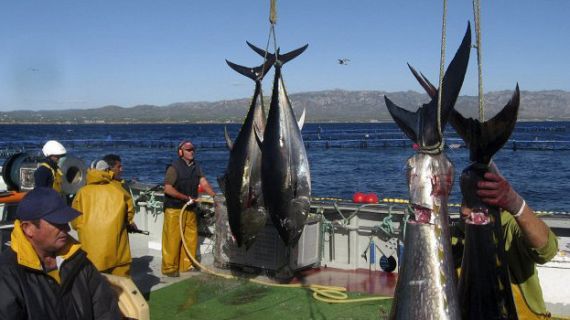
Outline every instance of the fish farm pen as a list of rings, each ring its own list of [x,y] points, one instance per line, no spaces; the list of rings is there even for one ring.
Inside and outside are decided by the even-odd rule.
[[[367,133],[363,134],[353,133],[335,136],[308,136],[303,139],[306,149],[351,148],[373,149],[392,148],[412,148],[411,142],[406,138],[387,138],[382,134]],[[175,149],[179,141],[169,140],[134,139],[119,139],[115,140],[103,139],[74,139],[72,140],[59,140],[66,146],[72,149],[76,148],[85,149],[95,148],[132,149]],[[559,151],[570,150],[570,141],[552,140],[517,140],[511,139],[504,145],[503,149],[545,151]],[[18,141],[0,142],[0,157],[7,157],[18,152],[35,151],[41,149],[43,141]],[[211,141],[197,139],[192,142],[199,149],[227,149],[226,143],[222,140]],[[445,147],[451,149],[465,148],[464,143],[458,138],[447,138]]]

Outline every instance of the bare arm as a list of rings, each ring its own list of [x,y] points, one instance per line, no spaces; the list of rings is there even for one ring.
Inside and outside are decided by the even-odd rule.
[[[515,219],[521,230],[528,245],[533,248],[538,249],[543,248],[548,243],[549,227],[540,219],[536,215],[533,211],[511,186],[505,178],[498,174],[490,172],[484,174],[484,180],[478,183],[478,189],[477,193],[486,204],[496,206],[506,210],[514,216],[521,212]]]
[[[522,231],[528,244],[533,248],[539,249],[544,247],[547,244],[548,240],[549,227],[545,224],[543,220],[539,219],[534,212],[526,203],[523,209],[522,215],[515,219]]]
[[[200,180],[200,185],[207,194],[213,197],[214,197],[216,193],[213,190],[213,189],[206,178],[205,177],[201,177]]]

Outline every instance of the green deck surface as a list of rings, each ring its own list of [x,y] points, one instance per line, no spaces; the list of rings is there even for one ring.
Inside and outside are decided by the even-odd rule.
[[[198,275],[194,277],[150,293],[149,302],[152,320],[169,319],[277,319],[281,320],[294,319],[386,319],[390,308],[391,300],[354,303],[331,304],[318,301],[313,298],[310,290],[302,288],[283,288],[267,286],[250,283],[246,281],[229,280],[207,275]],[[351,293],[348,298],[360,298],[370,296],[365,294]]]

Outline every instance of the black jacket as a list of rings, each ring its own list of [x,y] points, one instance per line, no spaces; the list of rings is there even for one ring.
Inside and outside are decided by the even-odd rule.
[[[38,258],[31,255],[28,247],[29,243],[22,243],[22,239],[14,236],[15,230],[12,235],[12,248],[6,249],[0,257],[0,319],[43,319],[63,320],[78,319],[120,319],[120,313],[115,292],[87,258],[86,254],[82,249],[70,250],[70,256],[65,259],[61,265],[59,273],[61,279],[59,284],[54,278],[43,271]],[[21,243],[13,251],[14,241]],[[18,224],[15,228],[20,228]]]
[[[35,170],[34,175],[34,183],[35,187],[45,187],[52,188],[53,186],[55,177],[53,176],[53,172],[58,170],[59,168],[57,163],[49,158],[47,158],[41,163],[45,163],[50,166],[52,170],[46,167],[41,165]]]
[[[175,160],[171,165],[176,171],[176,181],[173,186],[177,191],[190,196],[195,199],[198,195],[198,187],[200,183],[200,180],[203,175],[201,168],[195,159],[189,166],[183,159],[179,158]],[[165,208],[182,208],[186,202],[179,199],[177,199],[165,194],[164,205]]]

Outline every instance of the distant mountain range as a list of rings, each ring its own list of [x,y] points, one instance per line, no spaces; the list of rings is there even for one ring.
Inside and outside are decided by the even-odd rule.
[[[226,100],[214,102],[191,102],[175,103],[165,106],[143,105],[126,108],[118,106],[106,106],[101,108],[42,111],[22,111],[0,112],[0,124],[44,123],[49,124],[63,123],[78,124],[107,123],[242,123],[251,102],[249,98]],[[379,122],[392,121],[385,105],[384,96],[388,96],[395,103],[407,109],[414,111],[422,104],[429,102],[427,94],[412,91],[398,92],[329,90],[325,91],[297,93],[289,96],[298,117],[304,107],[307,111],[307,122]],[[521,91],[521,104],[519,114],[519,120],[570,120],[570,92],[558,90],[548,91]],[[485,96],[485,115],[488,120],[505,105],[512,95],[512,91],[489,92]],[[477,96],[460,96],[455,108],[467,116],[478,118],[479,105]],[[270,97],[266,97],[267,105]]]

